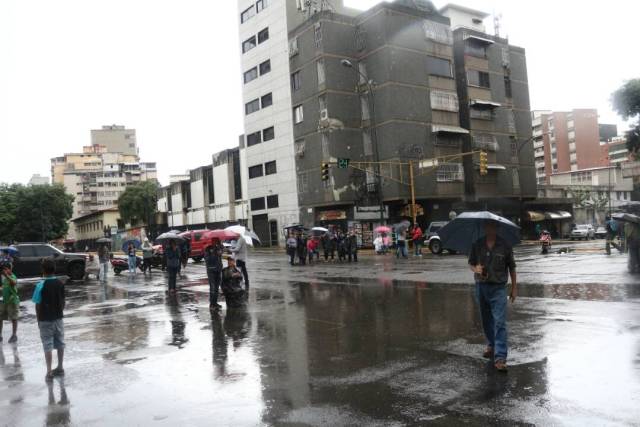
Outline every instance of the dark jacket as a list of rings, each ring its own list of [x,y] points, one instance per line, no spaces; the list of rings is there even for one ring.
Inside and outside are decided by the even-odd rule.
[[[207,269],[215,271],[222,271],[222,251],[219,246],[215,246],[211,251],[207,250],[204,257]]]
[[[177,246],[175,250],[170,247],[172,246],[167,246],[164,251],[166,259],[166,264],[168,268],[178,268],[180,265],[180,261],[181,257],[180,250]]]
[[[472,247],[468,262],[472,266],[479,264],[483,266],[485,271],[484,276],[475,273],[474,277],[477,282],[481,282],[499,284],[505,284],[508,280],[510,271],[515,271],[516,265],[512,248],[504,239],[497,237],[493,249],[489,250],[486,244],[486,238],[483,237],[474,243]]]

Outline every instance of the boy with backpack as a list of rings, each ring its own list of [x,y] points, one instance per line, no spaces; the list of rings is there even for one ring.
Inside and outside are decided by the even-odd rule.
[[[64,376],[63,362],[64,350],[65,346],[64,339],[64,335],[63,312],[65,304],[65,298],[64,283],[54,276],[55,272],[55,262],[51,259],[44,259],[42,263],[42,267],[44,279],[37,283],[32,299],[35,304],[39,330],[45,356],[47,371],[45,378],[46,382],[51,382],[55,376]],[[56,348],[57,354],[58,364],[56,368],[52,370],[52,350]]]

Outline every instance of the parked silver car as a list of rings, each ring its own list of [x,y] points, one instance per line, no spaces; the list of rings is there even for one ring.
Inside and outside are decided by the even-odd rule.
[[[583,225],[578,225],[571,231],[570,235],[570,239],[573,240],[578,239],[578,240],[582,239],[587,240],[591,239],[595,239],[595,230],[591,224],[581,224]]]

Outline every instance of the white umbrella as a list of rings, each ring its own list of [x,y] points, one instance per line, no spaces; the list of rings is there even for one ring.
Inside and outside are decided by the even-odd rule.
[[[328,229],[323,227],[317,226],[312,228],[312,231],[316,231],[323,232],[325,233],[329,231]]]
[[[245,239],[245,241],[248,245],[253,246],[255,240],[260,244],[261,242],[257,234],[249,230],[245,227],[240,225],[231,225],[233,226],[226,227],[225,230],[234,232],[238,234]]]

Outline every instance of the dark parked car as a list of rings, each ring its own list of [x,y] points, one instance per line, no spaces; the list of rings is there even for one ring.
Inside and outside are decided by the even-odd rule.
[[[14,246],[19,250],[19,254],[14,260],[13,270],[17,277],[36,277],[42,275],[41,264],[42,259],[48,257],[54,259],[56,264],[56,274],[69,276],[73,280],[81,280],[85,277],[86,255],[84,254],[65,253],[50,245],[45,243],[21,243]]]

